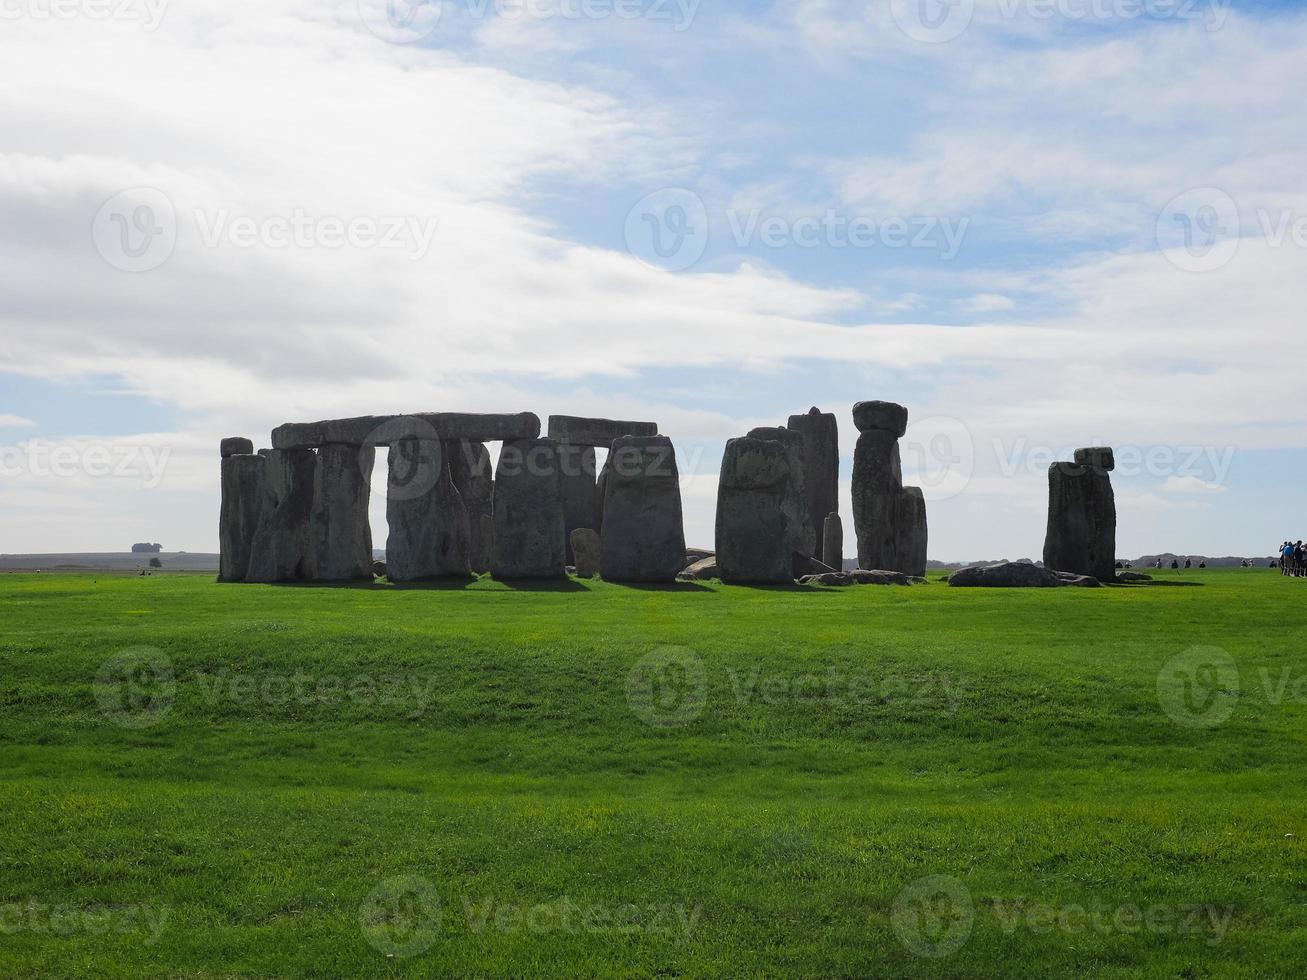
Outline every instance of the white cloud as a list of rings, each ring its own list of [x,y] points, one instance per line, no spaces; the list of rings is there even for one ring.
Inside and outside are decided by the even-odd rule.
[[[13,414],[0,414],[0,428],[25,428],[35,426],[35,422],[27,418]]]
[[[1227,491],[1226,486],[1202,480],[1198,477],[1190,475],[1168,477],[1161,488],[1162,492],[1189,494],[1200,494],[1223,493]]]

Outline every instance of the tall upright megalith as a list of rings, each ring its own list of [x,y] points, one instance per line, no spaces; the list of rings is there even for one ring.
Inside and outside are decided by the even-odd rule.
[[[757,427],[747,432],[747,437],[778,441],[785,447],[789,464],[786,491],[782,501],[782,508],[786,516],[788,545],[792,551],[806,557],[815,556],[817,544],[817,531],[810,521],[806,483],[806,461],[805,440],[797,430],[779,427]]]
[[[430,439],[404,438],[390,442],[388,453],[387,514],[389,531],[386,550],[387,577],[394,582],[469,576],[470,521],[466,507],[450,476],[449,450],[458,453],[458,443]]]
[[[1046,568],[1094,577],[1101,581],[1112,582],[1115,578],[1115,540],[1116,518],[1114,495],[1109,474],[1114,467],[1114,455],[1110,446],[1076,449],[1072,462],[1054,462],[1049,469],[1049,504],[1043,559]]]
[[[823,525],[823,535],[822,562],[829,567],[840,572],[843,568],[843,528],[842,521],[838,513],[832,512],[826,516]]]
[[[852,483],[852,499],[859,567],[866,569],[884,569],[919,576],[925,572],[926,518],[924,499],[919,488],[904,488],[898,440],[906,433],[908,412],[904,406],[884,401],[857,402],[853,409],[854,422],[860,433],[855,449]]]
[[[493,469],[488,450],[483,443],[471,440],[451,440],[444,445],[451,478],[467,511],[470,532],[469,561],[472,572],[483,573],[490,570],[493,533],[488,533],[493,527]]]
[[[223,441],[221,448],[221,495],[219,529],[220,556],[218,581],[231,582],[246,581],[252,546],[262,506],[262,483],[266,461],[263,456],[238,450],[252,447],[248,440],[234,437]]]
[[[318,449],[314,483],[314,495],[309,528],[312,579],[324,581],[372,580],[372,540],[368,514],[370,495],[369,481],[375,458],[375,450],[372,446],[325,443]]]
[[[494,536],[491,572],[496,579],[556,578],[565,576],[565,527],[558,443],[549,438],[507,441],[502,446],[495,474],[494,504]]]
[[[813,529],[815,537],[814,544],[820,549],[824,523],[828,515],[839,512],[839,457],[837,420],[834,414],[821,412],[815,405],[807,413],[790,415],[786,427],[801,434],[804,447],[804,477],[807,517],[807,526]],[[822,557],[817,551],[813,551],[813,557]]]
[[[265,459],[260,516],[252,545],[246,581],[270,583],[308,579],[311,572],[309,528],[313,500],[316,454],[312,449],[268,450],[259,452]]]
[[[672,582],[687,563],[679,477],[674,448],[670,439],[664,436],[622,436],[613,441],[609,456],[600,544],[602,577],[607,581]]]
[[[721,467],[718,490],[715,531],[717,568],[723,583],[789,583],[793,581],[792,568],[794,545],[798,538],[789,501],[792,492],[790,451],[782,441],[747,436],[727,440]]]

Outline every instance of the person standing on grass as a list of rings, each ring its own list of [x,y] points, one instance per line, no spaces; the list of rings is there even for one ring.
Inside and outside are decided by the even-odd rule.
[[[1293,553],[1293,546],[1287,541],[1281,545],[1279,560],[1282,575],[1288,575],[1292,561]]]

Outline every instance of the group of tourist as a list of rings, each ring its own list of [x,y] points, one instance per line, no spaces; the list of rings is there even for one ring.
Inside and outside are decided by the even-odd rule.
[[[1307,553],[1305,553],[1303,541],[1301,539],[1296,542],[1288,541],[1283,542],[1279,549],[1280,563],[1280,570],[1283,575],[1299,577],[1307,574]]]

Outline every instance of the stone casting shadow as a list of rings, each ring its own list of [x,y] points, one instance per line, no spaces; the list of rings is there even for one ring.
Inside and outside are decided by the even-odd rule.
[[[658,583],[652,582],[624,582],[620,581],[613,584],[641,591],[690,592],[712,592],[708,587],[698,582],[689,581],[665,582]]]

